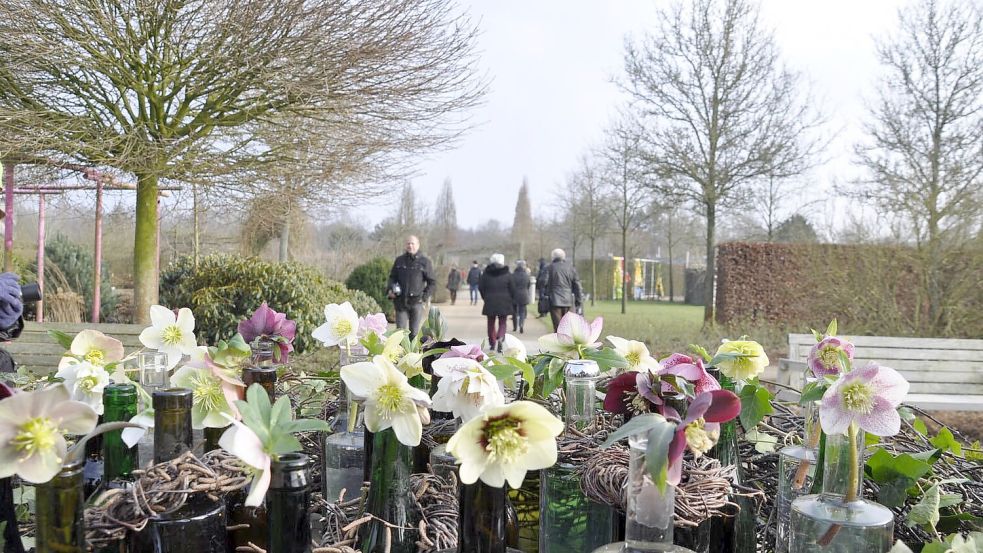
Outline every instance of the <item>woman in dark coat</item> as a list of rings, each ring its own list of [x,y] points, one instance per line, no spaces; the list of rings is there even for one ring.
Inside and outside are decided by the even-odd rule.
[[[453,265],[448,275],[446,287],[449,290],[451,305],[455,305],[457,293],[460,287],[462,279],[462,275],[455,265]]]
[[[490,257],[490,262],[482,274],[479,283],[479,290],[484,303],[482,312],[487,318],[487,330],[489,342],[489,347],[494,350],[502,351],[502,341],[505,337],[508,317],[512,312],[515,292],[513,282],[508,268],[504,263],[504,255],[496,253]],[[495,324],[497,319],[498,325],[496,330]]]
[[[525,261],[517,260],[515,270],[512,274],[512,279],[514,291],[513,300],[513,333],[517,330],[521,333],[524,333],[524,324],[527,314],[527,307],[530,301],[530,276]]]

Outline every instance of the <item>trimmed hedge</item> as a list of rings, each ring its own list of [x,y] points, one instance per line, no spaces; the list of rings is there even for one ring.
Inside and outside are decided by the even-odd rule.
[[[378,257],[354,268],[345,281],[345,285],[350,289],[362,291],[369,296],[388,314],[393,311],[392,301],[388,299],[386,289],[390,272],[393,262],[382,257]]]
[[[283,312],[297,323],[297,334],[293,345],[299,353],[316,344],[310,333],[324,321],[325,304],[349,301],[360,315],[381,311],[377,303],[363,292],[350,290],[340,283],[325,278],[316,268],[299,263],[272,263],[258,258],[227,254],[203,256],[196,271],[189,256],[169,265],[160,275],[160,302],[171,308],[189,307],[196,317],[196,333],[200,341],[212,343],[235,334],[239,322],[247,317],[265,301],[276,311]]]

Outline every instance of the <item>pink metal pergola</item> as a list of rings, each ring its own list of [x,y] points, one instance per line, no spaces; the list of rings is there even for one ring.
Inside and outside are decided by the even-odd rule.
[[[92,185],[34,184],[23,185],[15,188],[14,181],[14,163],[4,163],[4,176],[5,207],[4,228],[5,270],[12,270],[14,211],[14,195],[39,195],[38,243],[37,250],[38,284],[43,294],[44,286],[45,210],[45,196],[80,190],[96,190],[94,252],[92,322],[98,323],[100,319],[101,287],[103,191],[108,190],[136,190],[136,185],[119,181],[114,177],[90,167],[75,164],[45,161],[44,164],[81,173],[86,180],[94,181]],[[163,186],[158,188],[160,196],[166,196],[169,191],[181,189],[179,187]],[[43,304],[39,302],[37,308],[37,322],[43,322]],[[158,225],[157,256],[159,265],[159,223]]]

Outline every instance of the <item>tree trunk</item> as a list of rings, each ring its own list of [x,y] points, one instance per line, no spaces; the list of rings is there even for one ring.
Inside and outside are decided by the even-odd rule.
[[[674,286],[673,269],[674,269],[672,253],[672,244],[671,239],[668,244],[668,274],[669,296],[669,300],[671,304],[674,300]]]
[[[704,317],[704,327],[709,326],[713,326],[715,322],[715,261],[715,204],[706,204],[706,220],[707,224],[706,237],[706,270],[704,282],[704,300],[705,304]]]
[[[596,283],[597,277],[595,251],[595,238],[591,236],[590,243],[590,251],[591,273],[591,296],[590,300],[591,306],[594,306],[596,295]]]
[[[157,259],[158,251],[158,179],[157,175],[137,174],[136,224],[135,228],[133,272],[134,286],[133,313],[134,324],[146,324],[150,322],[149,315],[150,306],[159,303]]]
[[[289,245],[290,223],[290,218],[289,215],[284,218],[279,236],[279,254],[278,258],[279,262],[284,263],[289,261]]]
[[[13,234],[14,230],[13,223],[14,201],[14,170],[15,164],[11,162],[3,162],[3,180],[5,192],[5,213],[4,232],[5,236],[4,245],[4,270],[11,273],[14,270],[13,263]]]
[[[193,265],[196,270],[199,266],[200,256],[200,220],[198,194],[198,189],[196,184],[192,184],[193,202]]]
[[[621,286],[622,290],[621,313],[626,314],[627,292],[627,277],[629,268],[627,262],[627,229],[623,227],[622,232],[621,251],[622,249],[622,262],[623,266],[622,271]]]

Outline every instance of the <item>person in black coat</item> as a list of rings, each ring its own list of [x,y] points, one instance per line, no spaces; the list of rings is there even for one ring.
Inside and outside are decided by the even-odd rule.
[[[478,264],[477,260],[474,260],[471,267],[468,272],[466,279],[466,281],[469,286],[470,297],[471,305],[476,305],[477,303],[479,292],[478,288],[480,281],[480,277],[482,272]]]
[[[512,275],[512,280],[514,289],[513,302],[513,332],[517,330],[521,333],[524,333],[524,324],[527,314],[527,307],[530,301],[530,276],[525,261],[520,260],[516,262],[516,267]]]
[[[508,316],[512,313],[515,291],[513,282],[508,267],[504,264],[504,255],[497,253],[490,256],[490,262],[480,277],[479,288],[484,303],[482,312],[487,318],[487,330],[490,349],[502,351],[502,342],[506,333]],[[498,324],[496,330],[496,319]]]
[[[449,291],[451,305],[454,305],[456,301],[456,296],[461,284],[462,278],[461,272],[458,270],[456,265],[452,265],[451,269],[448,275],[446,287]]]
[[[544,297],[544,292],[547,279],[547,273],[549,265],[544,258],[540,257],[538,261],[538,268],[535,288],[537,303],[537,318],[543,318],[549,311],[549,305],[548,298]]]

